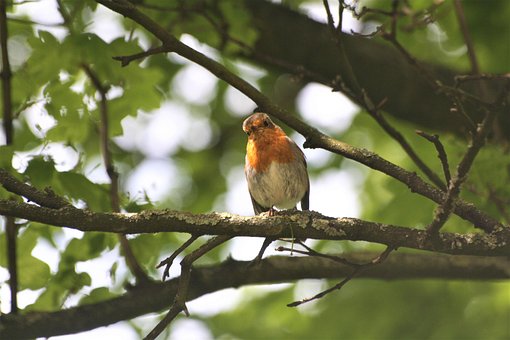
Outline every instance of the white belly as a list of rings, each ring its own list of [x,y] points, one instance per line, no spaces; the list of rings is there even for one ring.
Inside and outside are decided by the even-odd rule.
[[[264,207],[269,208],[274,206],[280,209],[292,209],[303,197],[308,188],[308,181],[306,169],[304,163],[282,163],[272,162],[266,171],[262,173],[257,173],[253,170],[248,171],[246,174],[248,181],[249,190],[255,201]]]

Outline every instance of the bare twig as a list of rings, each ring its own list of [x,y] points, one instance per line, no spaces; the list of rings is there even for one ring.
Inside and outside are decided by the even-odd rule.
[[[478,153],[485,143],[485,139],[488,133],[491,128],[496,115],[496,109],[487,110],[484,120],[478,127],[464,156],[457,168],[457,172],[450,182],[444,202],[435,209],[433,221],[429,226],[427,230],[431,235],[435,236],[446,222],[454,207],[456,198],[459,196],[461,186],[467,177],[470,169]],[[480,70],[477,59],[473,43],[469,32],[460,0],[454,0],[455,9],[463,36],[466,44],[471,65],[471,70],[472,74],[476,75],[480,74]],[[488,91],[484,83],[479,83],[480,92],[483,98],[487,98]]]
[[[443,93],[450,98],[458,97],[475,103],[480,106],[490,108],[492,103],[490,103],[482,99],[478,96],[464,91],[457,87],[453,87],[445,84],[434,76],[433,72],[425,67],[403,47],[397,39],[393,39],[391,33],[386,32],[383,27],[381,30],[381,36],[393,45],[396,49],[407,61],[410,65],[417,69],[426,81],[435,89],[440,93]]]
[[[165,281],[166,278],[169,277],[169,271],[173,262],[178,255],[187,248],[197,239],[201,236],[200,235],[192,234],[188,240],[184,243],[177,249],[168,257],[157,265],[157,269],[165,265],[165,269],[162,277],[162,281]]]
[[[510,73],[505,73],[507,74],[478,74],[462,75],[458,75],[454,77],[455,83],[455,87],[457,87],[461,84],[465,82],[477,81],[486,80],[509,80],[510,78]]]
[[[149,56],[157,54],[162,53],[172,52],[173,51],[169,48],[163,45],[163,46],[156,47],[139,53],[127,56],[116,56],[112,57],[113,59],[121,62],[121,66],[124,67],[128,65],[133,61],[139,59],[143,59]]]
[[[342,257],[335,255],[326,254],[318,252],[308,246],[302,242],[298,243],[306,249],[305,251],[293,248],[289,248],[280,246],[281,247],[276,248],[277,251],[285,251],[294,252],[299,254],[324,258],[347,265],[353,267],[357,267],[359,264],[354,263]]]
[[[420,136],[433,143],[435,147],[438,154],[438,157],[442,166],[445,179],[448,186],[451,180],[451,177],[447,155],[443,145],[439,139],[439,137],[437,134],[433,135],[428,134],[423,131],[417,130],[416,133]]]
[[[386,16],[392,16],[392,12],[383,10],[381,9],[371,8],[364,6],[358,11],[355,5],[347,3],[343,0],[339,1],[344,8],[349,10],[355,18],[360,19],[364,16],[368,14],[376,14]]]
[[[185,257],[181,262],[181,274],[177,291],[172,306],[167,314],[144,339],[149,340],[155,339],[172,321],[181,311],[184,311],[186,315],[189,315],[185,303],[187,299],[188,292],[191,275],[191,266],[196,260],[211,250],[232,238],[231,236],[225,235],[219,235],[221,236],[216,236],[209,240],[203,245]]]
[[[467,53],[470,61],[471,67],[471,75],[478,75],[481,73],[473,42],[468,28],[462,4],[461,4],[460,0],[453,0],[455,10],[461,31],[467,48]],[[482,98],[487,99],[488,95],[488,89],[485,82],[478,82],[477,84],[480,94]]]
[[[120,205],[118,182],[118,174],[115,169],[109,146],[110,142],[108,132],[109,126],[108,122],[107,89],[101,82],[97,75],[87,64],[83,63],[81,66],[98,92],[100,97],[99,109],[101,118],[100,133],[101,149],[105,168],[110,180],[110,200],[113,212],[121,212]],[[131,272],[135,277],[138,284],[143,284],[151,281],[138,262],[129,244],[127,237],[123,234],[118,234],[120,245],[128,266]]]
[[[464,13],[462,4],[461,4],[460,0],[453,0],[456,15],[459,22],[460,29],[464,38],[465,44],[466,42],[467,52],[471,66],[471,74],[479,74],[480,70],[473,43],[469,33],[469,31]]]
[[[444,1],[435,1],[427,8],[413,12],[409,11],[409,7],[405,8],[406,15],[411,18],[411,23],[405,25],[402,29],[405,31],[410,32],[416,29],[419,29],[427,27],[430,24],[445,15],[446,11],[442,12],[444,14],[438,13],[438,9],[444,4]]]
[[[477,127],[475,123],[472,118],[468,115],[461,100],[458,95],[453,95],[450,97],[452,100],[454,105],[455,106],[450,109],[451,112],[455,112],[459,114],[465,120],[470,135],[472,136],[477,133],[476,132]]]
[[[382,253],[367,263],[357,265],[354,268],[349,275],[348,275],[341,281],[337,284],[317,294],[312,297],[303,299],[299,301],[292,302],[287,305],[289,307],[296,307],[305,303],[319,299],[332,292],[338,290],[340,290],[343,286],[366,270],[371,267],[379,264],[383,262],[395,248],[389,245]]]
[[[443,203],[436,208],[434,214],[434,218],[431,224],[428,226],[427,231],[432,235],[436,235],[447,220],[454,208],[456,199],[460,193],[461,186],[466,179],[470,169],[478,153],[484,144],[486,136],[490,129],[496,114],[496,111],[489,111],[483,121],[478,128],[476,134],[473,138],[464,156],[458,165],[456,173],[451,180]]]
[[[381,105],[375,105],[366,92],[360,85],[355,75],[348,57],[345,51],[341,37],[343,11],[344,5],[340,1],[339,14],[339,24],[335,28],[334,20],[330,9],[328,0],[322,0],[327,14],[328,24],[337,44],[342,60],[342,64],[346,66],[348,79],[354,88],[353,92],[357,102],[363,106],[374,120],[378,123],[385,132],[397,142],[416,165],[427,177],[433,183],[442,190],[446,192],[446,187],[437,174],[432,171],[419,156],[401,133],[392,126],[384,117],[380,111]],[[398,6],[398,0],[393,0],[392,4],[391,35],[392,39],[396,39],[396,25]],[[344,85],[344,93],[346,87]]]

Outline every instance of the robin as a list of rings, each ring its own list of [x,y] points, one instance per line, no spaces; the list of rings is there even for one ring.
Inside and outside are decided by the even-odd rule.
[[[256,215],[266,211],[272,217],[275,213],[274,208],[285,209],[294,209],[297,203],[301,201],[301,210],[309,210],[309,198],[310,186],[305,155],[292,139],[288,137],[282,129],[271,120],[267,114],[259,112],[255,112],[243,122],[243,131],[248,134],[247,151],[245,165],[245,173],[252,204]],[[258,255],[254,261],[260,261],[265,250],[274,239],[267,237]]]

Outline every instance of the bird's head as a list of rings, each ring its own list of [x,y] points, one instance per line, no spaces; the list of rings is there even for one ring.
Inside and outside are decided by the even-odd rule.
[[[268,131],[273,131],[279,127],[271,120],[267,114],[259,112],[257,112],[248,117],[243,123],[243,131],[250,137],[254,137]]]

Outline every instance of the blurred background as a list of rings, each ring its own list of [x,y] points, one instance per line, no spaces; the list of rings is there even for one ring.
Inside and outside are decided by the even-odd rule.
[[[9,57],[14,73],[13,94],[19,109],[16,119],[14,148],[2,150],[2,164],[9,164],[39,188],[50,186],[58,193],[65,194],[77,206],[109,212],[108,179],[101,156],[98,133],[98,94],[79,65],[88,62],[108,88],[107,94],[114,161],[120,176],[123,211],[136,212],[146,209],[170,209],[196,212],[222,211],[243,215],[253,215],[243,171],[246,139],[240,125],[256,106],[252,101],[199,66],[173,54],[156,55],[123,68],[111,56],[126,55],[153,47],[155,39],[129,21],[92,1],[39,1],[14,1],[9,22]],[[325,280],[303,280],[296,283],[229,289],[199,298],[187,304],[192,317],[177,319],[161,338],[178,339],[255,339],[259,338],[372,339],[408,338],[427,339],[510,339],[510,285],[506,282],[422,280],[398,281],[354,280],[338,293],[294,309],[284,307],[289,302],[310,296],[335,283]],[[81,232],[29,223],[38,227],[21,228],[19,237],[21,282],[20,307],[29,310],[53,310],[97,301],[121,294],[130,276],[113,235]],[[200,20],[189,14],[146,8],[147,13],[158,19],[182,15],[172,28],[181,41],[223,64],[309,124],[334,137],[375,152],[404,168],[416,171],[415,166],[398,146],[371,118],[345,96],[319,83],[306,83],[301,77],[253,64],[217,48]],[[414,194],[398,182],[324,150],[305,149],[311,180],[310,209],[332,217],[357,217],[380,222],[422,228],[430,222],[435,204]],[[401,37],[415,56],[461,70],[467,67],[466,48],[459,37],[449,4],[433,21],[420,30]],[[491,146],[484,151],[471,176],[466,197],[496,211],[480,190],[498,185],[505,174],[492,173],[510,162],[500,148]],[[167,234],[130,236],[134,253],[153,278],[160,279],[162,272],[154,266],[187,239],[185,235]],[[122,338],[134,340],[151,330],[161,316],[154,314],[79,334],[63,336],[54,339]],[[480,61],[486,72],[502,72],[510,59],[510,36],[504,30],[491,41],[477,41]],[[238,237],[205,257],[200,263],[215,263],[229,256],[241,260],[253,260],[263,239]],[[434,170],[441,171],[433,147],[413,133],[417,126],[388,117]],[[360,249],[381,250],[385,247],[363,242],[306,241],[318,250],[339,253]],[[322,1],[283,1],[287,5],[322,23],[327,21]],[[356,20],[349,11],[344,12],[343,31],[369,33],[379,24],[375,16]],[[466,138],[446,133],[440,135],[453,164],[457,163],[466,147]],[[0,311],[9,312],[8,274],[3,252],[0,256]],[[472,232],[472,226],[453,216],[445,230]],[[465,7],[469,16],[490,26],[485,12],[480,14],[472,0]],[[510,14],[510,3],[493,0],[500,13]],[[504,52],[490,55],[489,47],[498,39]],[[280,124],[300,146],[305,138]],[[418,1],[413,8],[425,7],[442,1]],[[171,277],[179,276],[179,266],[172,267]],[[331,1],[332,13],[337,13],[338,3]],[[480,25],[472,30],[497,29]],[[265,256],[277,253],[272,245]],[[235,12],[241,27],[243,15]],[[377,6],[375,2],[365,1],[361,4]],[[249,43],[251,33],[248,26],[246,34]],[[163,4],[147,1],[156,7]],[[178,1],[164,5],[177,6]]]

